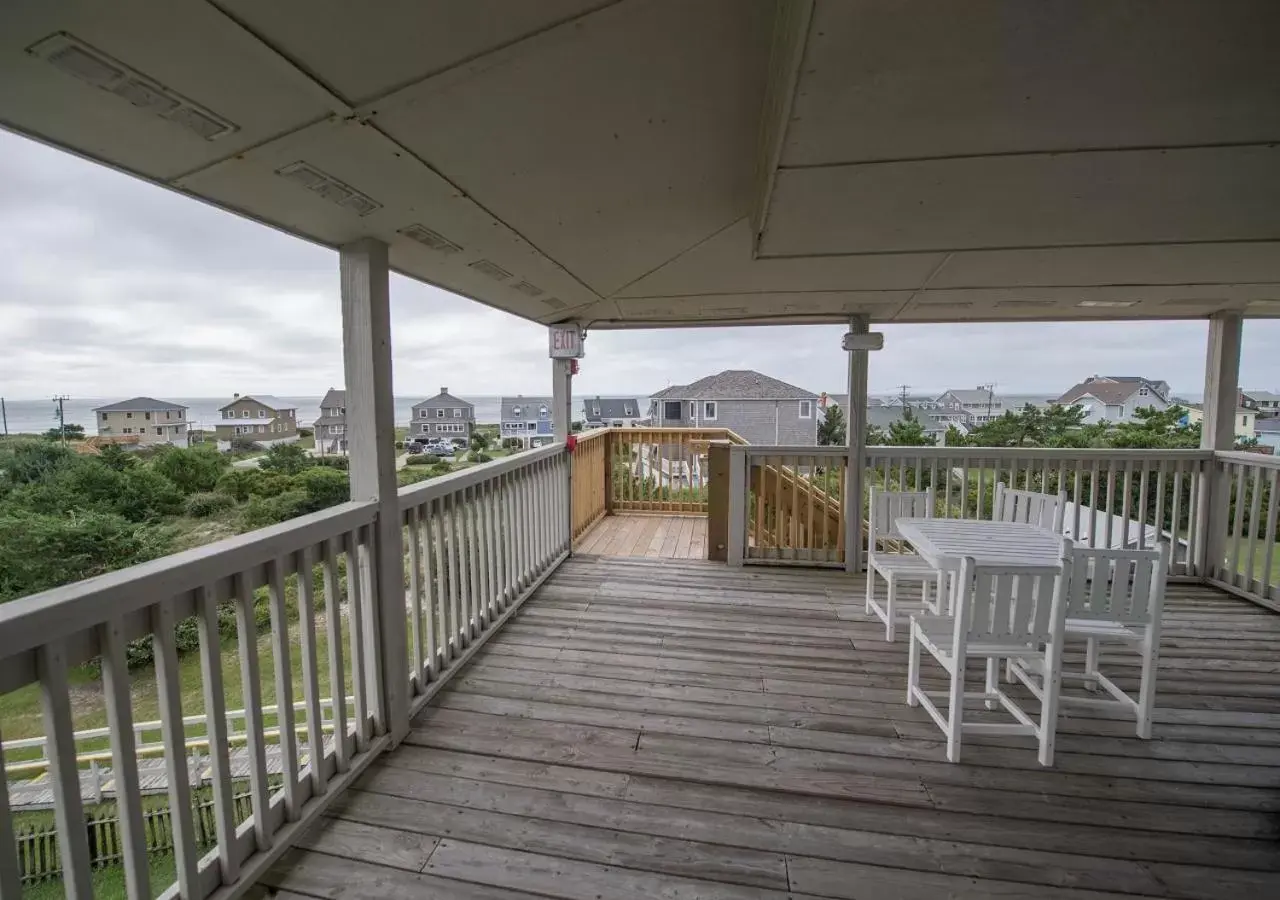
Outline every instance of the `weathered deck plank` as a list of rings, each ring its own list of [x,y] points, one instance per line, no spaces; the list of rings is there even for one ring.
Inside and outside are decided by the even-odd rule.
[[[670,897],[1026,897],[1084,900],[1146,896],[1197,900],[1280,895],[1280,617],[1211,589],[1171,584],[1154,740],[1138,741],[1130,721],[1084,711],[1062,717],[1055,768],[1040,769],[1029,740],[995,736],[968,739],[962,765],[947,764],[938,733],[921,711],[904,705],[906,645],[885,645],[861,611],[862,580],[824,571],[745,569],[640,557],[577,557],[567,562],[417,720],[404,745],[378,761],[308,837],[273,870],[268,883],[305,896],[387,897],[436,891],[439,896]],[[660,540],[661,527],[631,527],[635,534],[614,534],[603,545],[646,553]],[[1138,672],[1128,659],[1103,657],[1119,684],[1132,684]]]

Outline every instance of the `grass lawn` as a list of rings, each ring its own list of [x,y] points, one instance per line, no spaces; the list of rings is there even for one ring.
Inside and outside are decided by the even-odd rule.
[[[109,866],[93,872],[92,881],[93,896],[99,900],[122,900],[127,896],[124,869],[118,866]],[[148,855],[149,861],[151,889],[154,895],[177,879],[175,860],[172,853],[152,853]],[[22,900],[62,900],[66,895],[63,881],[59,878],[27,885],[22,892]]]

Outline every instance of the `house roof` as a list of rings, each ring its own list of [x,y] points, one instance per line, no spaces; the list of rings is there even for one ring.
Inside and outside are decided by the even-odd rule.
[[[905,409],[900,406],[868,406],[866,413],[866,419],[867,425],[885,429],[891,424],[905,419]],[[949,423],[939,417],[914,411],[913,415],[922,425],[926,433],[935,434],[946,432]]]
[[[417,409],[424,406],[435,406],[445,402],[451,406],[459,406],[470,409],[474,409],[474,405],[449,393],[447,388],[442,388],[439,394],[425,399],[414,405],[412,408]]]
[[[312,427],[327,427],[333,425],[346,425],[345,416],[320,416],[312,422]]]
[[[1280,418],[1259,418],[1255,420],[1255,433],[1271,433],[1280,434]]]
[[[657,400],[665,399],[669,396],[677,397],[681,396],[680,392],[682,392],[686,389],[687,385],[672,385],[650,394],[650,400]]]
[[[246,399],[251,399],[268,408],[277,411],[295,409],[297,405],[272,395],[260,394],[242,394],[218,409],[222,412],[235,404]]]
[[[189,408],[185,406],[148,397],[136,397],[131,399],[94,408],[93,412],[122,412],[141,411],[145,412],[164,411],[182,411]]]
[[[651,396],[667,399],[712,400],[763,400],[818,399],[817,394],[751,370],[727,370],[681,387],[672,387]]]
[[[1106,405],[1121,405],[1140,389],[1141,382],[1098,380],[1092,379],[1076,385],[1060,396],[1056,402],[1063,405],[1074,404],[1086,395],[1090,395]]]
[[[940,395],[938,399],[948,394],[953,396],[963,404],[984,404],[988,402],[997,403],[1001,402],[1000,396],[983,389],[951,389]]]
[[[345,389],[336,389],[331,387],[326,393],[323,398],[320,405],[322,409],[329,408],[345,408],[346,404],[346,393]]]
[[[500,418],[505,421],[512,420],[526,421],[538,418],[540,407],[547,407],[549,415],[553,402],[553,398],[548,396],[519,396],[513,397],[502,397]],[[517,415],[513,412],[516,406],[521,406],[521,414]],[[528,414],[532,408],[533,415]]]
[[[584,399],[584,409],[586,420],[595,421],[608,419],[635,418],[639,416],[639,405],[637,400],[633,398],[608,398],[598,397]],[[594,411],[598,408],[599,412]]]
[[[1245,390],[1240,392],[1246,397],[1252,400],[1257,401],[1280,402],[1280,394],[1263,390]]]

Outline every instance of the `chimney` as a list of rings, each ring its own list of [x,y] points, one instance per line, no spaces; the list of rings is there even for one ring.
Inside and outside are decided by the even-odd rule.
[[[238,392],[233,394],[233,399],[237,399],[241,396],[240,395]]]
[[[449,390],[447,386],[445,386],[440,388],[440,394],[447,394]]]

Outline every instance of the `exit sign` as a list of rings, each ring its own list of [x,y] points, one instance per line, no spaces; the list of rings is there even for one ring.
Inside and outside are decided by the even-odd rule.
[[[549,356],[554,359],[578,359],[584,356],[581,329],[575,325],[568,326],[550,326],[549,331]]]

